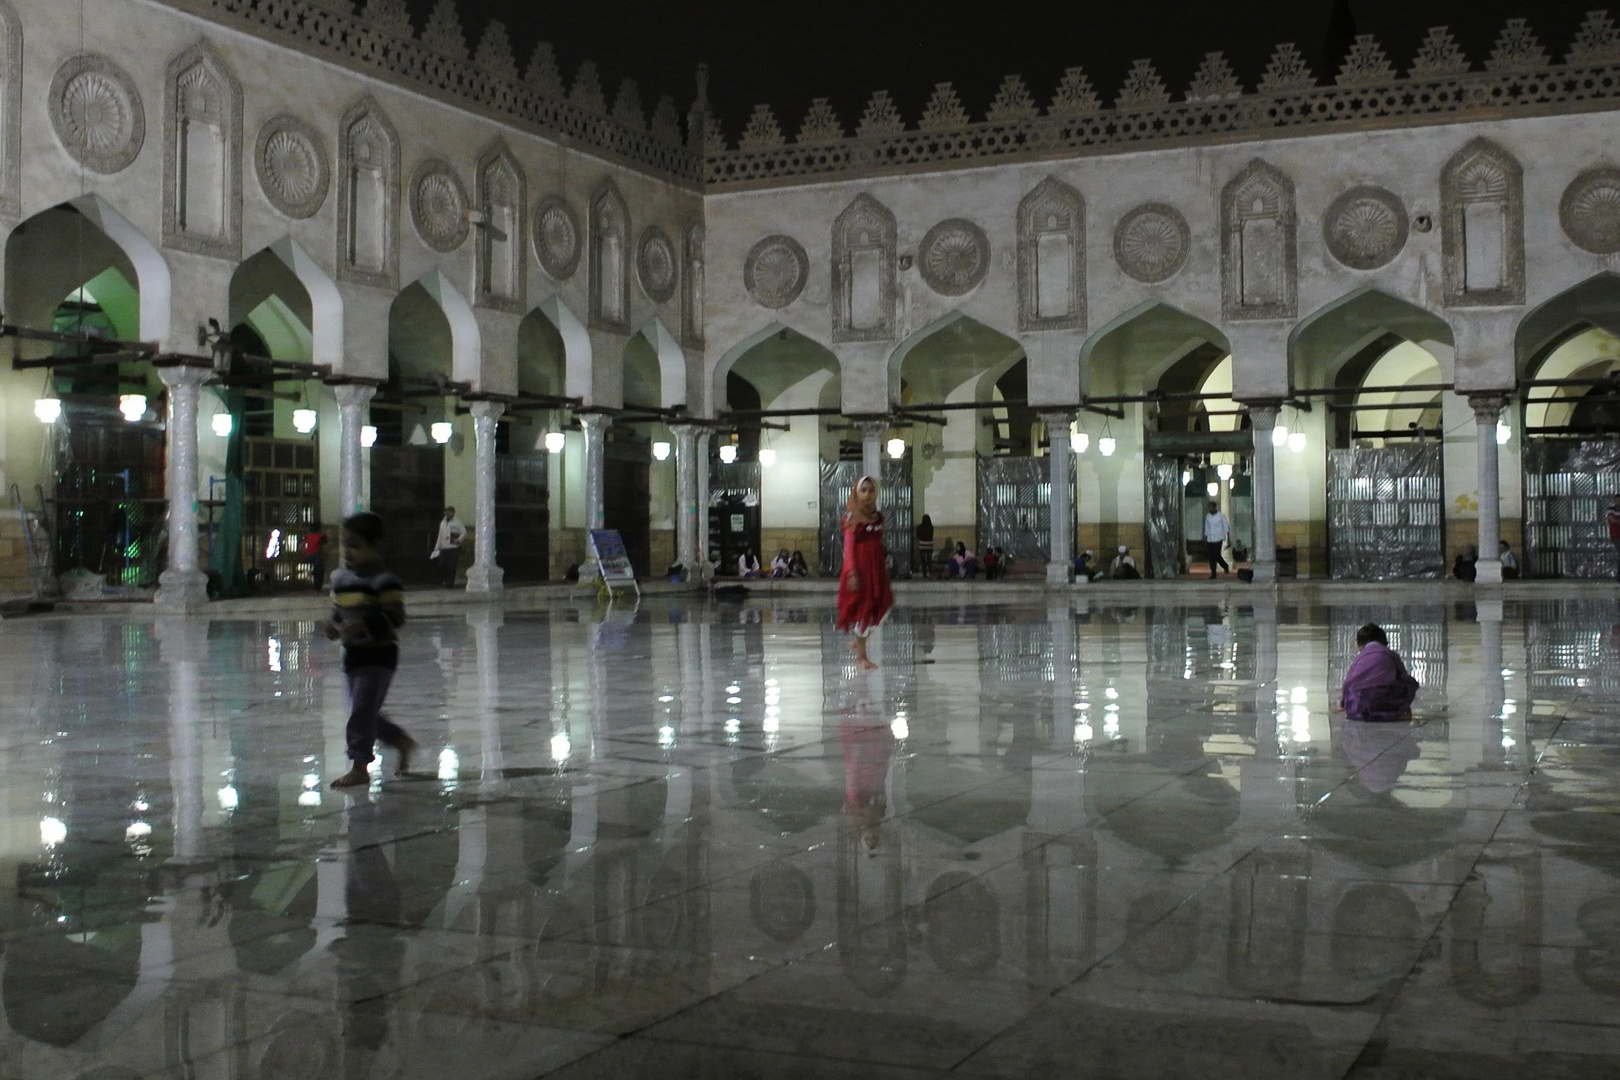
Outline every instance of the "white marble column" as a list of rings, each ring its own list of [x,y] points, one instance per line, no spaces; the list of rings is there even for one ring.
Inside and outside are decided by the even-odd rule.
[[[1252,402],[1247,405],[1253,443],[1251,474],[1255,539],[1252,567],[1254,582],[1271,583],[1277,580],[1276,549],[1276,500],[1273,433],[1280,409],[1278,403]]]
[[[364,509],[365,473],[362,437],[367,418],[367,406],[376,393],[375,386],[347,382],[333,387],[339,410],[340,514],[345,517]]]
[[[477,593],[501,592],[503,585],[503,572],[497,562],[496,497],[496,426],[506,406],[499,401],[479,400],[470,403],[469,408],[473,417],[475,444],[475,517],[474,560],[467,572],[467,591]]]
[[[183,609],[201,606],[207,602],[207,575],[199,567],[199,536],[196,511],[198,480],[198,406],[200,386],[212,376],[212,368],[179,362],[157,366],[158,374],[168,391],[168,412],[166,436],[169,545],[167,568],[161,573],[155,601],[162,607]]]
[[[1499,445],[1496,438],[1496,429],[1505,400],[1501,395],[1470,395],[1469,400],[1474,412],[1476,427],[1478,508],[1478,560],[1476,564],[1476,585],[1500,584],[1502,579],[1500,556],[1500,518]]]
[[[592,530],[604,529],[605,515],[605,434],[613,419],[605,413],[586,413],[578,417],[584,436],[586,456],[585,466],[586,528]]]
[[[862,474],[873,477],[881,485],[882,475],[883,439],[889,428],[889,421],[885,419],[861,419],[855,423],[862,437]]]
[[[703,579],[707,579],[709,572],[710,519],[709,515],[712,430],[703,429],[697,437],[694,462],[697,512],[697,548]]]
[[[684,567],[686,580],[697,580],[699,560],[698,535],[699,506],[698,475],[699,468],[698,451],[698,426],[693,424],[673,424],[672,430],[676,438],[676,489],[677,543],[676,560]]]
[[[1048,584],[1066,584],[1071,580],[1073,571],[1073,533],[1074,511],[1072,503],[1073,455],[1069,435],[1073,414],[1066,412],[1041,413],[1047,431],[1050,474],[1050,538],[1047,577]]]

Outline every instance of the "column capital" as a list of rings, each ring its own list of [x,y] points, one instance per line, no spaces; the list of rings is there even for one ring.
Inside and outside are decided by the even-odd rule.
[[[860,416],[851,416],[849,418],[856,428],[865,436],[880,436],[890,428],[891,422],[888,417]]]
[[[168,362],[157,360],[153,365],[160,379],[166,387],[175,388],[188,386],[198,388],[214,376],[212,367],[195,364],[181,360],[172,360]]]
[[[1274,428],[1282,407],[1282,401],[1273,399],[1242,401],[1247,410],[1251,423],[1251,428]]]
[[[588,431],[604,431],[614,422],[611,414],[604,412],[580,412],[575,415],[582,428]]]
[[[1074,409],[1039,409],[1036,414],[1049,429],[1059,426],[1065,427],[1073,422],[1077,414]]]
[[[1502,393],[1484,393],[1480,394],[1468,394],[1467,399],[1478,424],[1494,426],[1507,402],[1507,395]]]
[[[347,408],[362,407],[369,403],[377,392],[377,386],[367,383],[340,383],[332,385],[332,389],[339,406]]]
[[[678,421],[672,421],[667,425],[673,434],[682,439],[687,438],[696,439],[701,431],[705,430],[706,425],[692,421]]]
[[[507,406],[504,402],[493,400],[475,400],[468,404],[469,411],[476,421],[494,421],[504,414]]]

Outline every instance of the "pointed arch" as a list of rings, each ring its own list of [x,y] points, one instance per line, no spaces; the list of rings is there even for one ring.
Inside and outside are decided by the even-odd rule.
[[[1600,328],[1612,334],[1620,335],[1620,275],[1610,271],[1603,271],[1552,297],[1524,315],[1515,333],[1515,355],[1520,378],[1531,377],[1533,367],[1542,359],[1547,350],[1580,329],[1589,326]]]
[[[589,332],[584,323],[558,295],[553,295],[540,303],[534,310],[548,320],[559,334],[564,352],[564,395],[590,402],[593,396],[593,351]]]
[[[339,123],[339,178],[337,248],[337,278],[387,288],[395,288],[398,274],[398,211],[400,195],[400,145],[397,130],[374,98],[366,94],[345,111]]]
[[[165,137],[163,243],[170,248],[223,258],[241,258],[243,92],[241,84],[220,51],[203,38],[169,62],[165,84]]]
[[[930,373],[951,369],[942,380],[953,388],[975,374],[999,365],[1005,367],[1023,356],[1023,347],[1012,335],[974,319],[959,311],[952,311],[913,333],[891,353],[888,364],[889,396],[891,403],[901,403],[903,381],[916,382],[905,378],[905,365],[915,351],[922,347],[923,360]],[[936,354],[936,349],[948,340],[952,342]]]
[[[686,358],[675,335],[659,319],[654,319],[639,330],[636,337],[644,338],[652,347],[658,363],[659,398],[658,405],[663,408],[672,408],[686,405],[687,385]]]
[[[589,319],[593,328],[624,331],[629,329],[631,313],[630,286],[631,238],[629,209],[614,180],[610,177],[603,180],[592,196],[589,218]]]
[[[310,321],[312,362],[332,364],[336,367],[342,365],[344,353],[344,308],[342,296],[336,284],[317,260],[289,236],[285,236],[268,247],[298,279],[308,294],[311,306]]]
[[[1210,344],[1230,354],[1230,340],[1214,324],[1159,300],[1145,301],[1118,316],[1087,338],[1081,349],[1082,386],[1086,393],[1133,393],[1156,387],[1166,371],[1192,351]]]
[[[870,194],[862,192],[838,215],[833,225],[832,244],[833,342],[892,341],[896,327],[895,307],[898,267],[896,218],[890,210]]]
[[[479,326],[471,304],[454,286],[442,271],[435,269],[420,277],[414,284],[420,285],[439,306],[449,324],[451,337],[451,378],[459,382],[469,382],[476,388],[482,385],[481,348]]]
[[[712,416],[727,407],[727,378],[740,360],[774,338],[791,348],[791,354],[780,365],[773,383],[780,382],[783,389],[817,370],[826,370],[841,376],[841,365],[835,352],[825,344],[780,321],[773,321],[740,341],[723,354],[711,373],[709,387],[708,415]],[[762,398],[772,388],[763,387]]]
[[[524,312],[526,258],[524,244],[527,233],[526,214],[527,201],[525,173],[503,138],[497,138],[479,159],[476,177],[476,208],[484,217],[476,229],[477,264],[476,283],[477,302],[480,306],[520,314]]]
[[[1450,324],[1442,315],[1380,290],[1364,286],[1330,302],[1301,320],[1291,331],[1288,344],[1290,370],[1298,384],[1310,387],[1333,385],[1342,367],[1372,343],[1392,335],[1434,351],[1436,346],[1448,350],[1455,346],[1455,334]]]
[[[1449,307],[1523,304],[1525,296],[1522,168],[1513,156],[1495,142],[1479,136],[1463,146],[1447,162],[1441,172],[1441,206],[1445,304]]]
[[[1085,205],[1078,190],[1049,175],[1024,196],[1017,209],[1017,272],[1020,331],[1083,330],[1087,319],[1084,261],[1085,237]]]
[[[1257,157],[1228,181],[1221,194],[1222,289],[1224,318],[1231,320],[1266,320],[1294,318],[1297,307],[1297,254],[1295,198],[1293,182],[1282,171]]]

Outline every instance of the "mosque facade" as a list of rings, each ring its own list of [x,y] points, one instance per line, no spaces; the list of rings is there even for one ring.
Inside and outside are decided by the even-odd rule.
[[[4,326],[17,347],[0,410],[6,506],[0,575],[15,592],[35,574],[81,569],[117,588],[159,584],[160,602],[191,607],[235,551],[250,589],[313,585],[307,533],[367,505],[391,520],[405,574],[423,575],[440,506],[456,504],[475,537],[465,585],[475,592],[558,578],[584,558],[586,529],[618,527],[641,572],[784,547],[835,570],[834,514],[855,475],[883,475],[900,570],[913,569],[904,526],[928,514],[941,538],[1006,549],[1048,581],[1067,582],[1072,553],[1130,546],[1160,578],[1192,567],[1203,506],[1218,502],[1255,577],[1437,577],[1467,544],[1479,547],[1478,580],[1500,581],[1499,539],[1537,576],[1614,577],[1603,509],[1620,488],[1614,395],[1620,166],[1609,153],[1620,81],[1620,29],[1598,12],[1559,47],[1512,19],[1487,57],[1467,57],[1442,27],[1404,64],[1362,35],[1337,72],[1315,72],[1294,46],[1280,45],[1257,86],[1244,86],[1216,53],[1179,94],[1144,60],[1110,101],[1076,68],[1048,95],[1010,75],[982,115],[941,83],[919,117],[904,117],[882,90],[850,121],[818,99],[792,133],[763,105],[730,137],[706,101],[645,105],[631,80],[609,94],[589,62],[566,80],[546,44],[520,65],[499,22],[471,41],[450,0],[415,28],[399,0],[89,0],[72,14],[45,0],[5,0],[0,9],[0,215],[6,237]]]

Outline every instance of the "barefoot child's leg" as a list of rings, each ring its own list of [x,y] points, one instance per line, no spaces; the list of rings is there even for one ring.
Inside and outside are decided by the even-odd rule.
[[[380,725],[385,724],[403,736],[402,731],[381,717],[380,710],[393,676],[393,669],[377,666],[366,666],[346,672],[351,707],[345,733],[348,756],[352,764],[351,771],[332,783],[334,788],[361,786],[370,782],[366,767],[374,757],[374,746],[380,734]]]

